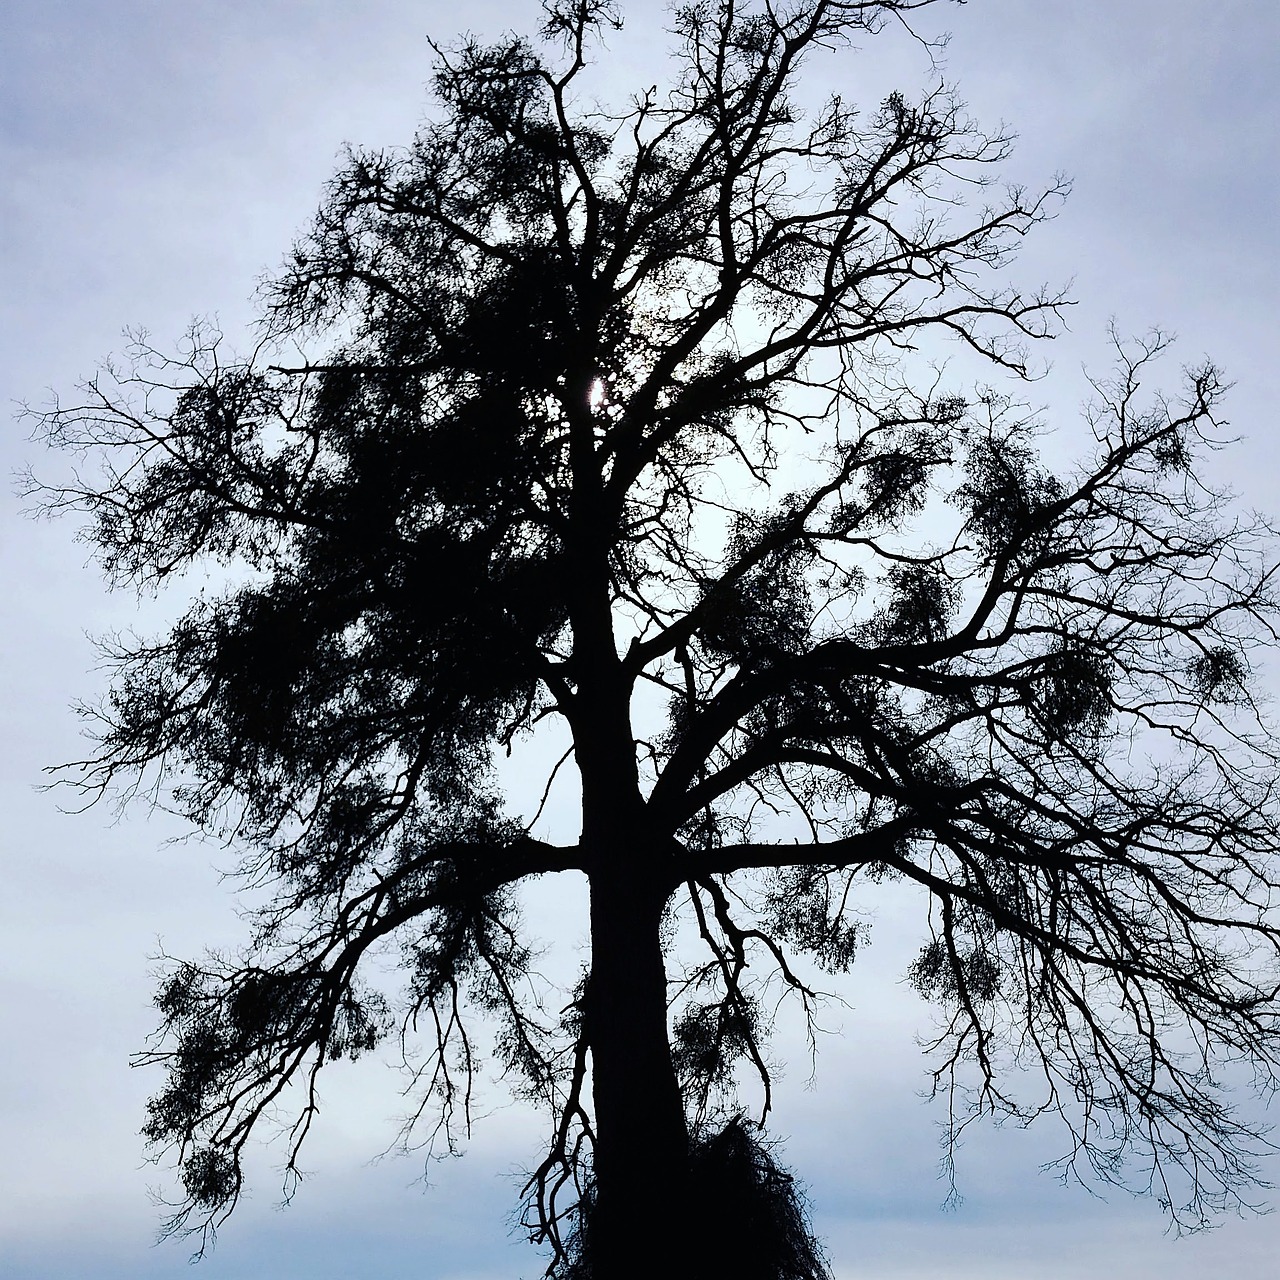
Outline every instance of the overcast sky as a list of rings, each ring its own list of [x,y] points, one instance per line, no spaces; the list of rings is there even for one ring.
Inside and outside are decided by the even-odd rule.
[[[120,348],[123,326],[145,326],[164,344],[195,314],[216,314],[233,338],[247,321],[253,280],[276,264],[310,213],[342,142],[405,142],[426,107],[427,33],[447,41],[464,21],[481,34],[535,25],[533,0],[362,0],[7,0],[0,23],[0,397],[38,403]],[[36,791],[42,766],[77,756],[79,729],[67,706],[99,690],[89,636],[132,624],[139,606],[128,595],[106,596],[70,525],[26,522],[6,497],[2,532],[0,922],[0,1271],[10,1280],[139,1279],[184,1273],[184,1244],[151,1245],[159,1217],[146,1189],[166,1187],[165,1173],[145,1165],[137,1133],[154,1079],[126,1065],[151,1027],[149,955],[235,944],[240,929],[216,849],[163,842],[177,830],[140,812],[60,814],[57,797]],[[1076,187],[1062,214],[1027,246],[1022,278],[1075,281],[1071,331],[1053,346],[1054,373],[1033,389],[1067,447],[1078,428],[1082,361],[1102,367],[1107,319],[1132,332],[1158,322],[1182,338],[1168,373],[1211,352],[1237,384],[1228,412],[1243,442],[1220,461],[1248,505],[1279,511],[1276,206],[1280,203],[1280,7],[1270,0],[977,0],[941,7],[921,25],[954,30],[947,67],[981,121],[1009,120],[1023,137],[1009,176],[1034,184],[1065,170]],[[925,1069],[915,1042],[931,1015],[898,981],[922,926],[906,895],[873,902],[874,938],[824,1044],[813,1088],[803,1059],[789,1064],[775,1128],[810,1192],[839,1280],[1192,1277],[1229,1272],[1238,1280],[1270,1280],[1280,1248],[1280,1218],[1235,1222],[1189,1242],[1168,1239],[1154,1203],[1063,1188],[1036,1170],[1061,1150],[1061,1133],[981,1130],[960,1154],[961,1208],[946,1212],[937,1173],[940,1112],[920,1101]],[[493,1109],[464,1160],[433,1167],[425,1192],[414,1159],[371,1160],[393,1137],[396,1076],[375,1062],[335,1078],[308,1161],[315,1174],[283,1213],[268,1151],[250,1197],[195,1275],[205,1280],[418,1276],[455,1280],[537,1275],[537,1259],[507,1228],[518,1165],[537,1156],[537,1125],[490,1093]],[[850,98],[927,82],[923,60],[902,43],[815,69]],[[658,8],[634,4],[600,71],[600,95],[637,88],[664,44]],[[545,929],[581,944],[580,891],[570,887],[541,903]],[[41,457],[10,424],[0,446],[6,472]]]

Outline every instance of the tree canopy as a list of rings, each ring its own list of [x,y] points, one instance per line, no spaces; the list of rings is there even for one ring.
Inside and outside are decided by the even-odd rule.
[[[167,1068],[144,1133],[176,1154],[186,1197],[173,1226],[208,1230],[236,1205],[246,1143],[291,1107],[290,1169],[314,1117],[323,1065],[400,1038],[413,1065],[414,1124],[446,1145],[468,1123],[478,1020],[493,1028],[500,1071],[546,1110],[549,1141],[527,1184],[526,1225],[563,1275],[820,1276],[825,1268],[794,1186],[757,1131],[770,1102],[769,986],[813,1009],[819,972],[847,971],[863,937],[857,909],[885,878],[914,882],[931,903],[910,981],[942,1008],[932,1067],[954,1115],[1059,1113],[1072,1133],[1069,1161],[1105,1179],[1123,1179],[1130,1153],[1180,1223],[1245,1201],[1261,1136],[1229,1109],[1217,1082],[1222,1064],[1244,1060],[1269,1087],[1277,1069],[1276,746],[1256,694],[1257,653],[1276,639],[1270,530],[1208,484],[1196,459],[1220,443],[1221,374],[1204,364],[1167,395],[1143,389],[1165,338],[1116,343],[1116,372],[1097,380],[1080,462],[1053,468],[1041,454],[1044,422],[1009,390],[1033,372],[1027,346],[1054,333],[1065,297],[1011,285],[1011,255],[1066,191],[1000,187],[1010,136],[982,131],[945,87],[867,105],[805,99],[797,78],[812,58],[850,50],[933,0],[697,0],[672,7],[669,80],[610,107],[593,98],[592,75],[621,16],[607,0],[545,0],[542,36],[436,48],[435,114],[401,152],[350,151],[309,230],[264,294],[258,345],[242,359],[204,327],[173,357],[146,343],[41,419],[52,443],[94,457],[99,469],[41,491],[49,508],[76,510],[110,580],[158,590],[197,566],[222,565],[225,588],[198,596],[160,638],[108,641],[113,690],[91,714],[99,745],[74,776],[89,792],[142,788],[243,853],[244,877],[266,896],[244,954],[175,963],[157,994],[162,1034],[143,1059]],[[520,883],[554,873],[587,877],[592,954],[581,982],[549,1013],[520,920]],[[582,830],[560,845],[504,805],[497,761],[522,739],[545,743],[546,778],[576,770]],[[752,1226],[676,1257],[650,1224],[750,1205]],[[949,340],[996,383],[971,385],[925,358]],[[1024,1103],[1007,1072],[1038,1073],[1040,1100]],[[402,962],[399,991],[377,975],[388,955]]]

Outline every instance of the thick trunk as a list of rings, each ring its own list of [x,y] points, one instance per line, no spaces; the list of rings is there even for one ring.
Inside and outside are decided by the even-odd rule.
[[[681,1220],[688,1211],[689,1136],[668,1038],[666,974],[660,934],[662,911],[674,883],[657,863],[664,855],[652,837],[637,773],[635,738],[631,722],[632,682],[617,657],[613,627],[610,569],[597,513],[585,499],[578,515],[588,531],[581,544],[591,549],[578,566],[579,593],[573,612],[575,678],[578,686],[572,724],[583,798],[582,845],[591,858],[591,971],[584,1002],[584,1029],[590,1048],[595,1131],[593,1155],[594,1200],[585,1227],[585,1268],[592,1280],[695,1280],[680,1260]]]
[[[681,1218],[688,1207],[689,1139],[680,1091],[672,1065],[667,1027],[666,979],[659,925],[666,891],[634,875],[605,873],[593,877],[591,899],[592,968],[586,1003],[587,1028],[591,1049],[596,1128],[594,1167],[596,1198],[588,1230],[592,1280],[629,1280],[642,1277],[685,1280],[680,1262]]]

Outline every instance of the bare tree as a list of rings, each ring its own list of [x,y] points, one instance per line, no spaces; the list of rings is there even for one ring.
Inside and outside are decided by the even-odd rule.
[[[1275,602],[1263,523],[1229,512],[1194,462],[1216,439],[1221,377],[1206,365],[1167,398],[1140,390],[1164,339],[1118,345],[1118,373],[1099,383],[1084,461],[1055,475],[1037,454],[1038,421],[1005,395],[922,373],[921,343],[950,337],[1002,379],[1028,375],[1024,344],[1052,333],[1063,298],[1008,285],[1009,256],[1059,197],[993,185],[1010,139],[982,132],[943,88],[861,113],[838,96],[802,112],[794,92],[805,59],[868,39],[932,0],[706,0],[676,5],[670,82],[610,111],[587,97],[591,48],[619,17],[605,0],[546,0],[543,38],[437,50],[435,118],[403,152],[351,152],[288,266],[266,292],[260,348],[241,361],[201,329],[175,358],[147,347],[42,419],[50,441],[99,460],[101,472],[42,492],[48,507],[89,513],[88,535],[112,581],[154,587],[195,564],[229,565],[233,587],[197,601],[160,640],[110,643],[114,690],[93,715],[100,745],[77,779],[92,792],[142,787],[244,852],[244,876],[272,893],[244,955],[176,964],[157,997],[164,1029],[145,1060],[168,1068],[145,1134],[176,1151],[187,1196],[174,1225],[209,1230],[237,1203],[244,1144],[281,1107],[299,1100],[289,1166],[312,1123],[321,1068],[396,1035],[417,1045],[414,1122],[446,1143],[469,1116],[477,1016],[494,1026],[500,1065],[549,1115],[549,1147],[529,1179],[526,1223],[566,1276],[818,1276],[825,1270],[793,1185],[756,1131],[770,1100],[765,993],[772,983],[812,1009],[816,969],[847,970],[861,936],[852,908],[889,877],[927,890],[930,931],[910,976],[946,1010],[934,1065],[958,1126],[969,1114],[1057,1112],[1071,1125],[1073,1164],[1116,1180],[1135,1151],[1174,1217],[1190,1224],[1247,1196],[1258,1136],[1223,1104],[1217,1068],[1243,1059],[1269,1087],[1276,1071],[1275,747],[1250,688],[1256,648],[1274,641]],[[520,882],[555,872],[588,879],[591,965],[558,1016],[540,1003],[518,910]],[[503,808],[493,761],[518,738],[540,741],[558,731],[581,791],[581,837],[555,847]],[[399,1000],[364,975],[390,949],[408,975]],[[1008,1057],[1040,1074],[1040,1100],[1020,1103],[1002,1071]],[[754,1072],[764,1100],[748,1121],[734,1092]],[[742,1229],[698,1233],[709,1213]]]

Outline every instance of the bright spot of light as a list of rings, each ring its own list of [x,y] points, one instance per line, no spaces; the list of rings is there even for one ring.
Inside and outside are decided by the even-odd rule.
[[[589,401],[590,405],[593,410],[598,409],[604,401],[605,393],[604,383],[600,378],[596,378],[592,384],[589,395]]]

